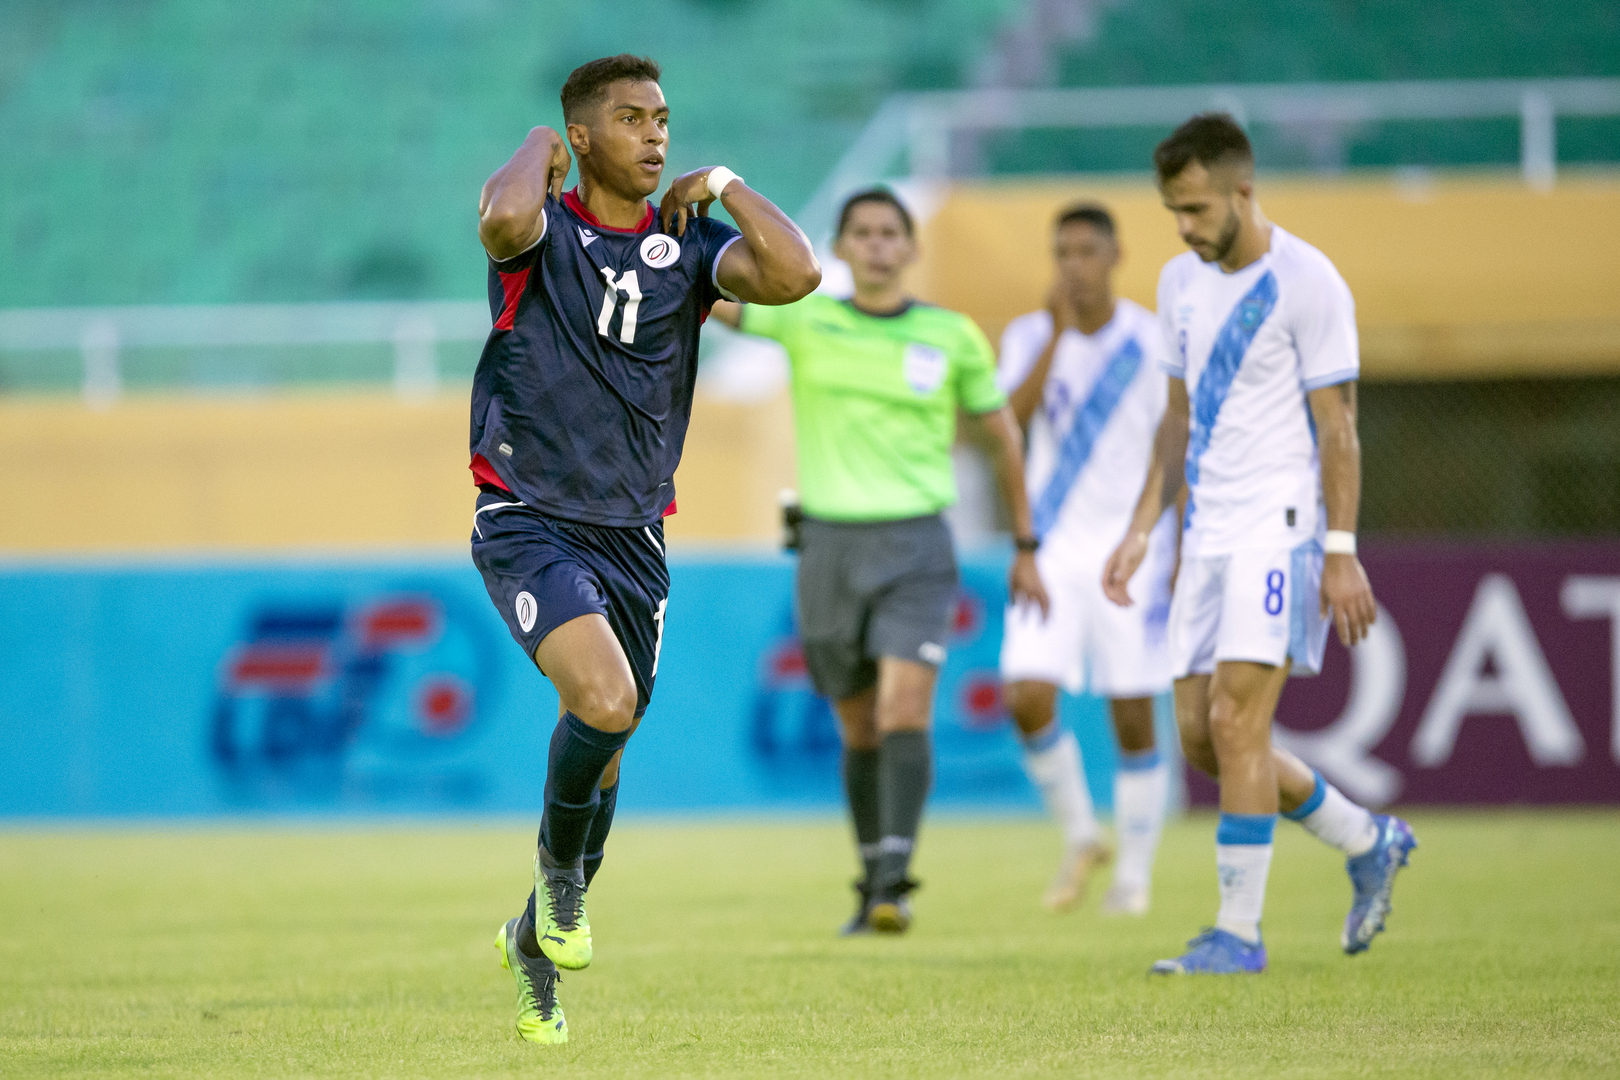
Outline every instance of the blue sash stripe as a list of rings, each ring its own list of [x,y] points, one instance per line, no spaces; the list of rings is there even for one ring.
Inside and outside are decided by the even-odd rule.
[[[1062,445],[1052,474],[1035,503],[1033,514],[1036,536],[1043,537],[1055,522],[1070,490],[1092,453],[1097,439],[1121,401],[1140,366],[1143,356],[1140,346],[1134,337],[1127,340],[1108,360],[1106,368],[1077,412]]]
[[[1192,425],[1187,454],[1185,472],[1188,486],[1196,485],[1199,477],[1199,462],[1210,443],[1217,415],[1229,392],[1243,358],[1260,327],[1275,307],[1278,293],[1275,275],[1269,269],[1234,308],[1215,339],[1208,361],[1199,377],[1192,404]],[[1192,506],[1190,501],[1186,520],[1190,525]]]

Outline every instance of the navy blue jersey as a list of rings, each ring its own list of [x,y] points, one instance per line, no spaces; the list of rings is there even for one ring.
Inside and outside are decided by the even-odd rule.
[[[659,233],[651,204],[638,230],[605,228],[569,191],[561,200],[545,199],[545,234],[535,247],[502,263],[490,259],[489,295],[494,325],[474,376],[470,444],[477,474],[481,456],[511,493],[534,509],[558,518],[597,525],[638,528],[658,521],[674,497],[673,478],[684,444],[696,375],[700,325],[721,292],[716,276],[720,255],[740,235],[733,227],[709,218],[689,218],[684,237]]]

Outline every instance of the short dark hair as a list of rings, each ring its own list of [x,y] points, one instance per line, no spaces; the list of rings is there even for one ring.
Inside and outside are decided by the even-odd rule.
[[[840,211],[836,236],[841,236],[845,230],[855,207],[865,203],[876,203],[893,207],[899,215],[908,238],[914,238],[914,224],[911,214],[891,189],[881,186],[875,186],[857,192],[847,198]]]
[[[609,84],[620,80],[658,82],[661,77],[661,68],[652,58],[623,54],[593,60],[572,70],[561,91],[561,102],[566,123],[577,122],[582,111],[600,103]]]
[[[1254,160],[1252,146],[1242,128],[1230,114],[1223,112],[1209,112],[1196,115],[1185,122],[1155,148],[1153,158],[1159,181],[1163,184],[1178,175],[1195,159],[1207,169],[1220,164],[1241,164],[1252,168]]]
[[[1064,226],[1074,223],[1087,223],[1111,239],[1116,239],[1116,228],[1114,220],[1107,208],[1100,203],[1087,201],[1074,204],[1063,210],[1058,216],[1054,225],[1054,231],[1061,230]]]

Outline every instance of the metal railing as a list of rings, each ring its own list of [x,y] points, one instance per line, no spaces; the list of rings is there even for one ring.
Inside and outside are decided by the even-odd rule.
[[[1520,166],[1526,183],[1541,190],[1553,185],[1557,172],[1556,121],[1559,117],[1620,116],[1620,78],[1401,82],[1219,85],[1050,90],[965,90],[899,94],[888,97],[798,215],[799,223],[818,241],[829,234],[838,200],[854,188],[898,175],[931,181],[951,178],[951,141],[960,134],[1031,129],[1096,129],[1139,126],[1173,126],[1198,111],[1222,108],[1246,123],[1330,127],[1393,120],[1473,120],[1517,116],[1520,127]],[[126,357],[134,349],[217,349],[244,346],[392,346],[392,385],[403,399],[430,397],[440,382],[440,344],[481,342],[490,330],[489,309],[482,301],[419,303],[340,303],[0,310],[0,352],[74,350],[80,355],[83,398],[94,408],[116,402],[126,383]]]
[[[1176,125],[1200,111],[1224,110],[1246,125],[1345,126],[1383,121],[1520,119],[1520,167],[1526,183],[1540,191],[1552,187],[1557,173],[1556,118],[1620,115],[1620,79],[1501,79],[1346,83],[1237,84],[1081,89],[998,89],[904,93],[888,97],[799,214],[799,222],[813,238],[829,232],[838,200],[853,189],[895,176],[894,165],[904,155],[907,177],[918,179],[950,179],[952,139],[959,134],[1032,129],[1092,129]]]
[[[405,400],[422,400],[433,395],[439,384],[438,345],[443,342],[481,342],[490,334],[491,320],[487,302],[470,301],[413,303],[377,302],[147,306],[0,310],[0,350],[78,350],[83,361],[82,391],[87,405],[103,409],[116,401],[123,391],[122,353],[133,348],[172,348],[205,349],[250,346],[391,345],[393,350],[393,387]]]

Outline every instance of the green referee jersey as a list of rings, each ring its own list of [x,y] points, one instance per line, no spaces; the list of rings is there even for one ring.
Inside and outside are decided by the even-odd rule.
[[[783,306],[744,305],[741,326],[744,332],[777,340],[787,349],[791,362],[800,495],[805,513],[818,518],[846,521],[893,520],[936,513],[955,502],[956,492],[951,456],[957,409],[979,414],[999,409],[1007,399],[996,385],[993,348],[975,323],[964,314],[917,302],[889,317],[864,314],[848,302],[814,293],[799,302]]]

